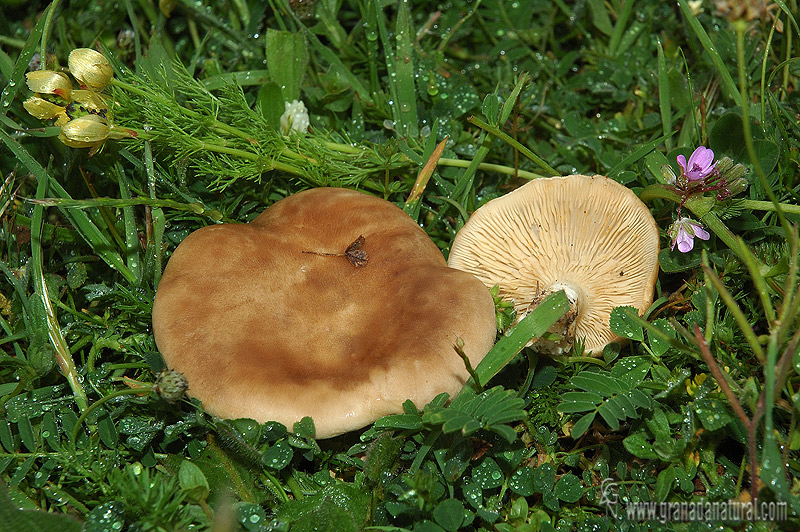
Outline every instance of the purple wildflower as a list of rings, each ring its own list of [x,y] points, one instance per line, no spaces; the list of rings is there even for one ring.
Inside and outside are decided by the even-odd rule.
[[[700,145],[691,155],[687,163],[685,156],[681,155],[677,156],[677,161],[682,170],[682,174],[689,182],[701,180],[715,172],[714,152],[712,150]]]
[[[710,234],[697,222],[686,217],[681,217],[673,223],[667,231],[672,240],[671,251],[677,246],[680,252],[685,253],[691,251],[694,246],[694,238],[696,237],[706,241],[710,238]]]

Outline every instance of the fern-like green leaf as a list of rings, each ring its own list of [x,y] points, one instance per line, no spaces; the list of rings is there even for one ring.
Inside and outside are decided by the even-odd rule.
[[[443,433],[451,433],[460,431],[464,436],[468,436],[482,429],[494,432],[511,443],[516,437],[516,432],[506,424],[525,418],[526,414],[524,407],[524,400],[516,396],[513,390],[506,390],[500,386],[496,386],[477,395],[471,394],[461,394],[448,406],[429,405],[422,417],[424,423],[430,426],[440,426]]]
[[[652,399],[644,393],[636,388],[645,378],[652,364],[650,360],[644,357],[629,357],[619,361],[610,372],[596,371],[584,371],[572,377],[571,382],[576,388],[584,391],[565,392],[562,396],[562,401],[557,410],[564,413],[585,413],[573,426],[571,433],[573,438],[578,438],[586,432],[598,414],[612,430],[619,430],[620,422],[637,416],[637,409],[652,409]]]

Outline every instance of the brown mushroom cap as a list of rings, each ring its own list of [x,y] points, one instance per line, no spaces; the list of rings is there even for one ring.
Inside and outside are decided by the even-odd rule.
[[[573,338],[584,338],[586,351],[599,355],[605,345],[620,338],[610,331],[609,318],[614,307],[630,305],[642,312],[652,303],[653,291],[658,272],[659,230],[649,210],[630,189],[604,176],[574,176],[535,179],[507,195],[488,202],[476,211],[455,237],[448,260],[449,266],[474,274],[488,287],[499,285],[500,295],[513,302],[520,320],[544,295],[563,288],[573,304],[572,323],[563,324],[565,329],[574,329]],[[554,352],[562,352],[572,346],[570,341]]]
[[[407,214],[387,201],[346,189],[320,188],[301,192],[275,203],[249,224],[208,226],[189,235],[173,253],[158,288],[152,312],[155,340],[168,365],[186,375],[191,395],[200,399],[208,411],[222,417],[278,421],[290,427],[304,416],[312,416],[321,439],[366,426],[382,415],[402,412],[402,403],[408,398],[421,407],[441,392],[457,393],[469,375],[453,346],[460,336],[472,365],[477,364],[493,345],[496,332],[493,300],[487,289],[471,275],[448,267],[439,249]],[[342,253],[362,234],[368,261],[358,268],[345,257],[310,254],[303,251]]]

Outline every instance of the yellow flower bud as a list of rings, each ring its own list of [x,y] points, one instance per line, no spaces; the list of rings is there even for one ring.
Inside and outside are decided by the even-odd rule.
[[[68,64],[70,71],[80,84],[91,90],[100,91],[108,84],[113,75],[113,70],[108,60],[100,53],[92,49],[86,48],[79,48],[72,51],[68,58]]]
[[[107,139],[114,139],[133,138],[138,136],[135,131],[110,124],[104,117],[96,114],[88,114],[74,118],[61,125],[61,131],[58,138],[67,146],[79,148],[91,148],[90,155],[94,154],[103,144]]]
[[[33,116],[39,119],[52,119],[65,114],[65,106],[60,106],[43,99],[37,96],[29,98],[23,103],[23,107]]]
[[[686,390],[689,396],[694,397],[698,389],[703,383],[706,379],[708,375],[704,373],[702,373],[695,376],[693,380],[687,379],[685,381]]]
[[[36,93],[56,95],[69,102],[72,89],[72,83],[67,75],[59,72],[43,70],[28,72],[26,75],[26,83],[30,90]]]
[[[59,138],[62,142],[68,146],[79,148],[100,146],[108,137],[110,129],[106,121],[101,116],[90,114],[72,120],[62,126]]]

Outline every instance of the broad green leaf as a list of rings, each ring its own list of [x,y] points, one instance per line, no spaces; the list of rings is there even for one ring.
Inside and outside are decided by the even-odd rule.
[[[118,442],[118,434],[113,421],[108,413],[103,412],[98,415],[97,422],[97,428],[99,436],[105,445],[110,448],[115,448]]]
[[[34,435],[34,430],[30,420],[30,418],[24,417],[18,420],[17,427],[23,445],[31,452],[36,452],[36,438]]]
[[[513,428],[508,425],[490,425],[489,429],[504,439],[509,443],[513,443],[517,438],[517,433]]]
[[[665,462],[671,462],[680,458],[686,447],[687,441],[683,439],[670,438],[665,440],[655,440],[653,443],[653,449],[661,460]]]
[[[314,438],[316,434],[315,424],[311,417],[306,416],[299,421],[295,423],[293,427],[294,433],[298,436],[302,438]]]
[[[659,357],[663,356],[670,348],[670,344],[659,336],[648,331],[648,338],[650,347],[654,354]],[[675,339],[676,335],[675,329],[669,323],[669,322],[664,318],[655,320],[652,325]]]
[[[619,429],[619,420],[623,419],[626,417],[624,412],[611,400],[609,400],[599,407],[597,411],[611,429],[615,431]]]
[[[618,394],[613,397],[608,401],[609,403],[613,402],[615,407],[618,407],[622,412],[624,416],[629,417],[633,417],[636,412],[636,407],[629,397],[633,390]]]
[[[401,451],[404,442],[403,438],[395,437],[388,433],[382,433],[374,440],[368,449],[364,466],[364,473],[368,480],[376,484],[379,482],[384,472],[391,471]]]
[[[510,510],[508,516],[508,520],[512,522],[521,522],[527,520],[529,512],[529,506],[525,498],[526,497],[519,497],[513,502]],[[498,528],[497,526],[494,528]]]
[[[489,124],[496,125],[499,118],[500,108],[500,100],[497,94],[497,88],[494,92],[486,95],[483,101],[481,112]]]
[[[415,524],[411,532],[446,532],[444,528],[433,522],[428,520],[423,520]],[[407,529],[392,529],[396,532],[403,532],[407,531]]]
[[[180,488],[186,493],[188,499],[193,502],[200,503],[206,500],[209,494],[209,485],[207,480],[201,469],[195,464],[188,460],[183,460],[179,467],[178,476]]]
[[[627,306],[625,307],[618,307],[612,310],[610,318],[610,327],[613,333],[623,338],[640,341],[644,340],[643,328],[629,316],[626,311],[632,312],[638,315],[638,310],[633,307]]]
[[[551,385],[555,381],[557,374],[555,367],[547,365],[537,369],[533,377],[530,389],[533,390],[544,388]]]
[[[17,422],[24,418],[35,418],[40,416],[47,412],[59,410],[70,405],[73,401],[73,397],[66,395],[55,395],[54,387],[44,387],[15,397],[9,400],[5,406],[8,421]],[[59,392],[63,391],[59,388]]]
[[[12,453],[17,450],[17,446],[19,442],[15,440],[14,436],[11,433],[11,428],[8,423],[5,419],[0,419],[0,443],[7,452]]]
[[[67,273],[66,280],[69,287],[74,290],[78,288],[84,284],[88,278],[86,266],[82,261],[77,263],[72,263],[67,266]]]
[[[581,481],[578,477],[571,473],[567,473],[560,478],[553,488],[553,494],[562,501],[569,503],[577,502],[583,496],[583,489]]]
[[[652,175],[656,182],[665,183],[665,179],[661,171],[661,167],[666,164],[669,164],[669,161],[663,153],[659,151],[655,151],[650,153],[645,157],[644,162],[645,165]]]
[[[57,451],[61,449],[60,438],[60,430],[56,422],[56,416],[54,412],[47,412],[43,417],[41,426],[42,428],[42,438],[47,442],[51,449]],[[2,427],[2,423],[0,421],[0,428]]]
[[[16,487],[24,480],[35,463],[36,457],[34,456],[30,456],[18,467],[8,482],[9,487]]]
[[[665,502],[673,486],[677,480],[674,466],[670,466],[659,473],[656,481],[655,492],[655,502]]]
[[[445,530],[449,532],[455,532],[459,530],[465,518],[465,509],[462,502],[456,499],[446,499],[438,504],[433,511],[433,515],[435,522]]]
[[[266,526],[268,522],[265,510],[260,505],[250,502],[237,502],[234,506],[237,521],[245,530],[255,532],[261,532],[267,530]]]
[[[534,488],[536,492],[544,494],[547,493],[552,493],[555,482],[555,472],[552,463],[543,463],[534,470]]]
[[[262,460],[263,465],[275,470],[280,470],[286,467],[291,461],[293,457],[293,448],[284,440],[275,444],[269,448],[263,453]]]
[[[774,434],[766,434],[764,440],[764,447],[761,466],[761,476],[763,481],[785,502],[790,503],[791,499],[797,499],[791,495],[786,480],[786,472],[783,457]]]
[[[316,494],[299,500],[291,500],[283,504],[278,511],[276,518],[280,527],[284,529],[291,527],[291,532],[318,532],[323,523],[326,530],[341,532],[361,532],[367,518],[371,496],[353,483],[337,483],[326,486]]]
[[[472,481],[464,485],[462,489],[464,496],[466,500],[472,507],[476,509],[480,508],[483,502],[482,487],[476,482]]]
[[[641,433],[636,433],[627,437],[623,440],[623,444],[626,450],[638,458],[645,459],[656,459],[657,455],[653,449],[651,442],[646,439]]]
[[[576,421],[572,428],[570,436],[574,439],[580,438],[588,429],[591,425],[596,416],[596,412],[592,411],[584,415]]]
[[[758,139],[753,142],[756,156],[762,169],[767,176],[775,169],[780,155],[780,150],[777,144],[771,140],[763,139]]]
[[[530,467],[524,466],[514,472],[509,481],[509,487],[513,492],[523,496],[531,496],[534,492],[534,469]]]
[[[709,136],[709,148],[713,150],[718,157],[723,154],[727,154],[734,160],[740,159],[741,155],[745,150],[745,143],[742,117],[738,114],[729,112],[718,118],[711,129]]]
[[[124,530],[125,520],[125,507],[124,503],[117,501],[111,501],[100,505],[91,510],[87,516],[83,526],[83,532],[112,532]]]
[[[647,426],[651,433],[658,439],[666,440],[670,438],[672,432],[666,415],[661,408],[655,408],[652,415],[646,419]]]
[[[652,362],[649,357],[626,357],[618,361],[611,370],[611,375],[626,383],[629,388],[633,388],[641,384],[652,366]]]
[[[72,517],[63,514],[38,510],[21,510],[12,501],[5,486],[0,482],[0,531],[5,532],[39,532],[53,530],[60,532],[81,532],[81,523]],[[30,458],[31,464],[34,458]]]
[[[280,118],[285,111],[284,100],[280,87],[276,82],[272,81],[261,86],[256,101],[255,109],[259,110],[266,120],[276,131],[280,129]]]
[[[502,471],[495,461],[489,457],[485,457],[475,468],[474,466],[472,476],[474,482],[478,483],[482,489],[486,490],[498,487],[502,485],[504,478]]]
[[[711,431],[718,430],[726,426],[733,418],[728,408],[723,400],[708,398],[696,399],[694,403],[696,415],[703,425],[705,429]]]

